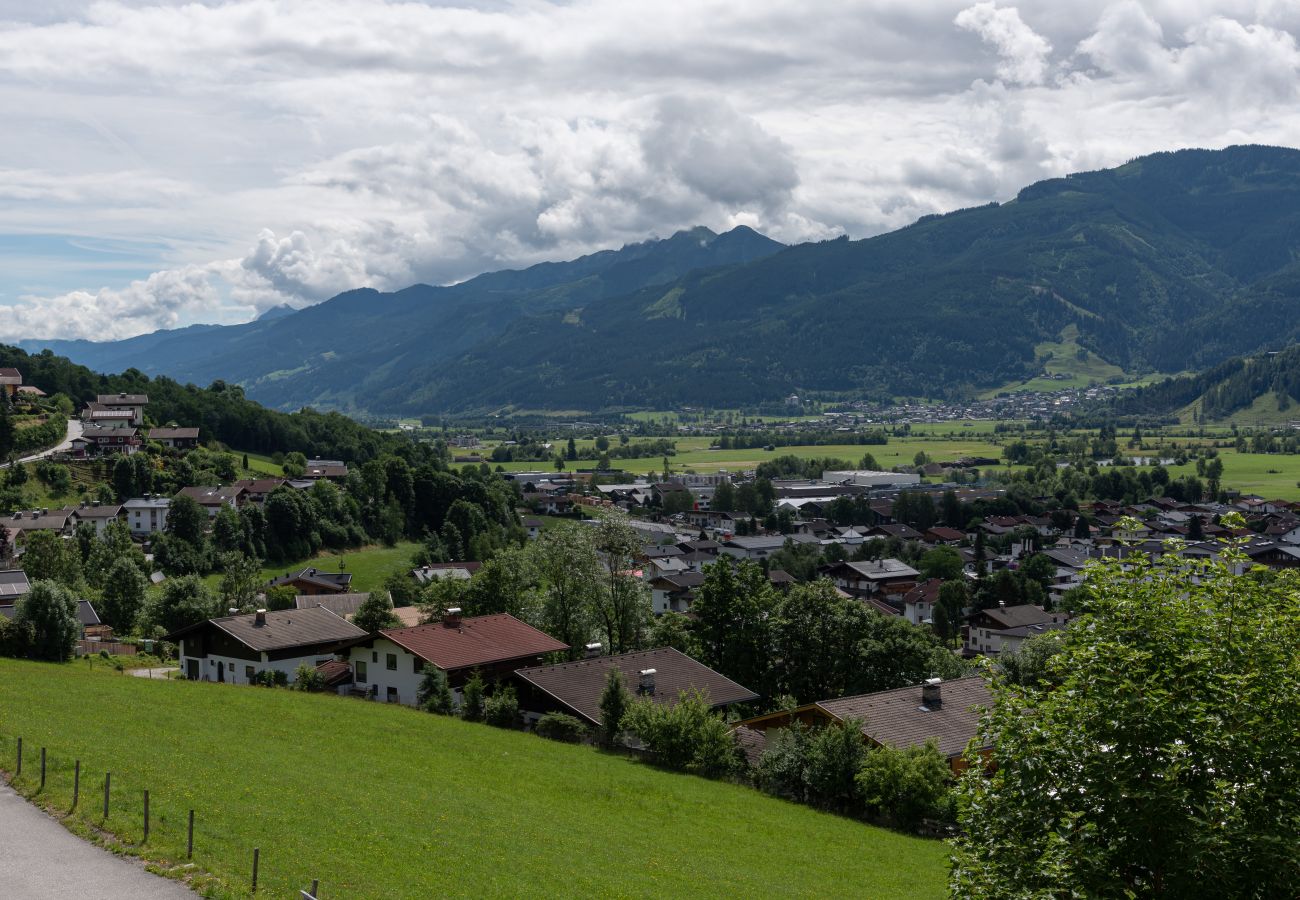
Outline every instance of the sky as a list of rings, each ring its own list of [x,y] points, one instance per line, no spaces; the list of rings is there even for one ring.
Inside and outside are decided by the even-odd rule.
[[[453,4],[366,0],[213,0],[180,4],[0,0],[0,338],[115,338],[199,322],[240,323],[278,305],[307,306],[352,288],[452,283],[481,272],[576,256],[702,225],[721,231],[744,223],[784,242],[878,235],[927,214],[1008,199],[1037,179],[1105,167],[1157,150],[1251,143],[1300,146],[1300,0],[1024,0],[1017,2],[690,0],[502,0]]]

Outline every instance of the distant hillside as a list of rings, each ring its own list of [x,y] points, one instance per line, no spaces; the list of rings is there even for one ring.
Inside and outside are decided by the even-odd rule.
[[[1012,201],[926,218],[907,228],[862,241],[842,240],[784,248],[744,228],[719,236],[700,230],[579,260],[484,276],[452,288],[415,287],[389,296],[359,290],[276,320],[159,340],[111,361],[201,382],[220,377],[246,385],[250,395],[279,408],[310,404],[390,414],[547,408],[596,410],[690,404],[729,408],[797,393],[836,397],[869,395],[962,396],[1035,381],[1040,372],[1074,381],[1198,369],[1300,339],[1300,150],[1249,146],[1152,154],[1114,169],[1073,175],[1028,186]]]
[[[1210,423],[1231,420],[1252,424],[1280,423],[1300,417],[1300,345],[1292,345],[1280,351],[1247,358],[1234,358],[1197,375],[1170,379],[1123,394],[1110,406],[1117,415],[1180,416],[1186,420]]]
[[[416,285],[391,294],[361,288],[299,311],[274,311],[253,322],[236,326],[196,326],[112,342],[28,340],[18,344],[33,353],[45,348],[99,371],[114,372],[132,369],[204,385],[218,379],[243,385],[250,396],[276,408],[293,409],[308,405],[352,411],[385,411],[373,401],[377,391],[409,385],[412,373],[443,362],[495,338],[509,322],[522,316],[575,309],[650,285],[667,283],[691,270],[750,262],[784,247],[744,226],[718,236],[705,227],[560,263],[544,263],[522,270],[489,273],[451,287]]]

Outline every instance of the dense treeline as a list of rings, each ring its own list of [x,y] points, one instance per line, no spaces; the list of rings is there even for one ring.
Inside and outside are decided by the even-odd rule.
[[[1286,410],[1295,402],[1300,402],[1300,345],[1293,345],[1276,353],[1253,357],[1232,359],[1197,375],[1174,378],[1128,392],[1115,399],[1110,408],[1117,415],[1170,415],[1200,399],[1195,411],[1198,421],[1211,421],[1223,419],[1251,406],[1259,397],[1271,393],[1275,396],[1279,410]]]
[[[885,445],[888,441],[888,435],[882,431],[848,432],[829,431],[743,431],[720,435],[715,442],[718,449],[750,449],[766,447],[824,445]]]
[[[92,400],[99,394],[142,393],[149,395],[148,419],[156,424],[174,424],[200,427],[203,440],[216,440],[239,449],[255,452],[298,451],[312,457],[361,462],[377,458],[385,452],[398,453],[416,462],[441,455],[441,445],[415,445],[405,437],[373,431],[338,413],[321,413],[307,409],[291,414],[269,410],[245,398],[242,388],[219,381],[206,388],[180,384],[164,376],[152,379],[133,368],[119,375],[101,375],[47,351],[32,355],[14,347],[0,346],[0,367],[15,367],[23,373],[25,381],[52,395],[63,394],[79,404]]]

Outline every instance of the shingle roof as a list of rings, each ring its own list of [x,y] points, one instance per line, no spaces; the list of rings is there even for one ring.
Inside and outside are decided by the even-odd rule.
[[[1030,604],[1024,604],[1008,607],[994,607],[983,610],[971,618],[986,616],[1001,628],[1014,628],[1057,621],[1061,616],[1043,610],[1037,606]]]
[[[194,427],[159,427],[150,429],[148,435],[150,440],[161,440],[165,439],[182,440],[187,439],[198,440],[200,428]]]
[[[913,686],[863,695],[820,701],[816,705],[839,720],[861,719],[863,734],[876,743],[898,748],[918,746],[933,738],[942,754],[949,758],[963,752],[967,744],[977,733],[981,707],[992,706],[991,694],[982,676],[977,675],[944,682],[940,686],[943,705],[937,709],[926,708],[921,701],[921,686]]]
[[[307,567],[296,573],[288,573],[284,576],[275,578],[268,582],[270,586],[275,586],[299,581],[317,585],[339,593],[346,592],[351,583],[352,573],[334,573],[324,572],[312,567]]]
[[[317,607],[322,607],[340,616],[345,618],[354,614],[362,603],[369,597],[369,593],[341,593],[321,595],[299,595],[295,597],[295,609],[309,609]]]
[[[615,668],[620,672],[629,691],[636,695],[642,670],[655,669],[655,693],[648,698],[659,704],[675,705],[681,691],[695,689],[706,691],[714,707],[756,700],[758,695],[674,648],[650,650],[518,670],[515,675],[533,685],[588,721],[598,725],[600,721],[600,700],[610,668]]]
[[[23,570],[16,569],[0,571],[0,597],[9,602],[28,593],[30,589],[30,583],[27,575]]]
[[[145,405],[149,402],[146,394],[135,394],[119,393],[117,394],[98,395],[97,400],[98,404],[111,405]]]
[[[78,601],[78,622],[84,626],[103,624],[91,602],[83,599]],[[10,603],[0,604],[0,616],[10,619],[14,618],[16,611],[16,603]]]
[[[407,628],[383,630],[381,634],[421,658],[446,671],[468,668],[566,650],[568,645],[556,640],[507,613],[463,618],[457,626],[438,623]]]
[[[297,609],[266,612],[264,625],[256,625],[256,613],[212,619],[180,630],[164,638],[170,641],[205,627],[216,627],[255,651],[268,651],[297,646],[325,644],[349,641],[367,636],[365,632],[327,609],[318,607],[310,609]]]

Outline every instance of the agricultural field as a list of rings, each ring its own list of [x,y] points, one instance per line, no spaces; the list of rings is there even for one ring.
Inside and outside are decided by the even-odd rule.
[[[253,847],[260,848],[259,895],[285,898],[319,878],[322,896],[359,898],[616,896],[631,897],[842,896],[925,900],[945,896],[947,849],[942,842],[905,836],[774,799],[747,787],[665,772],[622,756],[392,706],[332,696],[196,682],[139,680],[78,662],[60,665],[0,659],[0,766],[12,771],[18,736],[25,738],[26,766],[15,786],[61,816],[72,808],[73,760],[82,762],[82,800],[66,822],[82,835],[101,827],[162,870],[184,871],[188,809],[196,810],[194,860],[205,894],[218,898],[248,897]],[[111,816],[102,819],[103,772],[113,772]],[[46,789],[37,791],[39,747],[49,748]],[[142,795],[150,791],[151,831],[143,848]]]

